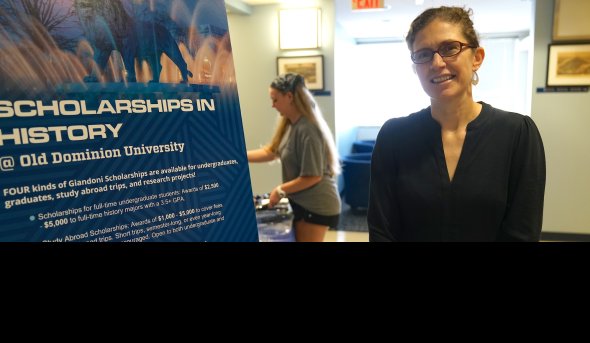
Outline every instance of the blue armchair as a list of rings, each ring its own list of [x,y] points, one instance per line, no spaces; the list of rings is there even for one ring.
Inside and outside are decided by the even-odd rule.
[[[358,140],[360,141],[355,141],[352,146],[352,153],[371,153],[373,150],[375,144],[375,140]]]
[[[341,194],[344,198],[345,203],[349,205],[354,210],[368,207],[370,174],[371,152],[365,152],[363,153],[355,153],[345,156],[342,160],[342,164],[344,183],[344,188]]]

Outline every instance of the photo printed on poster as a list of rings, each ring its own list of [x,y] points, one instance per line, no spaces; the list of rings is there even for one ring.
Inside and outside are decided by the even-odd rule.
[[[226,12],[223,0],[39,0],[0,0],[0,198],[0,241],[54,242],[180,242],[257,241],[258,237]]]

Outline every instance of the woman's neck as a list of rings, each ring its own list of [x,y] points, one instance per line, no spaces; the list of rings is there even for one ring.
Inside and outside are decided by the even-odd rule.
[[[295,111],[292,112],[284,114],[291,124],[292,125],[296,123],[301,117],[302,115],[299,113]]]
[[[432,100],[431,104],[431,109],[432,117],[440,124],[442,129],[447,130],[451,130],[453,131],[465,127],[478,116],[482,109],[482,105],[470,99],[468,101],[452,102],[445,102],[443,103]]]

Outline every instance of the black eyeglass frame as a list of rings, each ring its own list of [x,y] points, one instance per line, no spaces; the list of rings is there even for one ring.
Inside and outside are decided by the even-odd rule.
[[[444,59],[444,58],[456,56],[465,50],[464,48],[476,48],[478,47],[469,44],[458,41],[450,41],[443,43],[439,46],[437,50],[426,49],[422,49],[412,52],[411,53],[411,59],[413,63],[418,64],[423,64],[431,62],[434,58],[434,54],[438,53],[440,57]],[[460,47],[459,52],[449,55],[445,55],[441,54],[440,50],[444,47],[454,43],[459,43]],[[421,62],[416,61],[414,56],[419,52],[423,52],[424,51],[430,51],[431,55],[429,59],[425,61]]]

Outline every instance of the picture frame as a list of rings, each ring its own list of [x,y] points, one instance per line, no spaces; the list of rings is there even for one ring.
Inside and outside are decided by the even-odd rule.
[[[590,86],[590,43],[580,43],[578,44],[550,44],[548,48],[547,86]]]
[[[586,0],[555,0],[553,24],[553,41],[575,41],[590,40],[590,25],[588,25],[588,13],[590,13],[590,2]]]
[[[323,55],[317,55],[315,56],[280,57],[277,57],[277,74],[279,75],[287,73],[296,73],[301,75],[304,77],[306,85],[309,90],[324,90],[324,78]]]

